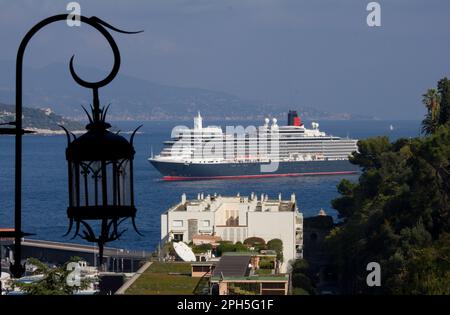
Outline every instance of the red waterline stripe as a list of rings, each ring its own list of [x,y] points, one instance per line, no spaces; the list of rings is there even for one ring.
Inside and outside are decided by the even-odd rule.
[[[274,174],[247,175],[227,176],[219,176],[197,177],[171,176],[164,176],[162,180],[169,181],[195,180],[200,180],[223,179],[243,179],[258,178],[281,177],[293,177],[297,176],[320,175],[335,175],[350,174],[354,174],[358,171],[340,171],[338,172],[322,172],[300,173]]]

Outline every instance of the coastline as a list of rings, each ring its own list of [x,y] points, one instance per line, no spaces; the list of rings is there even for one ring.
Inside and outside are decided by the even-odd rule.
[[[23,128],[29,131],[33,131],[30,133],[24,134],[24,136],[37,136],[35,135],[44,136],[51,136],[66,135],[65,131],[63,130],[53,130],[49,129],[33,128],[25,128],[27,127]],[[75,131],[70,131],[72,134],[79,135],[86,133],[86,130],[73,130]],[[118,133],[123,134],[130,134],[134,132],[132,131],[121,131]],[[144,132],[137,131],[136,134],[143,134]],[[15,135],[10,135],[13,136]]]

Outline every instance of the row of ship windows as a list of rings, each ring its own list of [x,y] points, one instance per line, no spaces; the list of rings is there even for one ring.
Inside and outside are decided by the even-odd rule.
[[[278,147],[290,147],[288,148],[297,147],[323,147],[330,148],[337,147],[356,148],[357,146],[352,143],[336,143],[332,144],[328,143],[280,143]],[[218,147],[226,148],[230,147],[239,148],[253,148],[264,147],[264,146],[268,147],[272,146],[270,144],[264,145],[260,145],[256,144],[247,144],[249,145],[241,144],[229,146],[229,145],[220,146]],[[170,149],[185,148],[183,147],[189,148],[193,147],[194,148],[199,147],[210,146],[214,149],[214,145],[202,144],[204,145],[197,145],[183,144],[175,147],[171,146],[166,146],[165,149]]]
[[[219,149],[214,149],[208,150],[199,148],[187,149],[189,148],[181,149],[164,149],[161,153],[167,152],[170,153],[177,154],[185,152],[233,152],[242,153],[246,152],[255,154],[256,153],[260,153],[275,152],[282,151],[295,153],[296,152],[306,152],[317,151],[321,152],[326,151],[343,151],[352,152],[358,149],[355,147],[332,147],[334,148],[326,147],[299,147],[289,148],[283,147],[279,148],[271,148],[269,147],[264,149],[262,148],[241,148]]]
[[[215,142],[219,141],[226,142],[235,141],[233,142],[242,141],[256,141],[260,139],[263,140],[270,140],[272,137],[253,137],[251,138],[247,137],[243,138],[241,137],[225,138],[219,137],[221,138],[186,138],[174,139],[165,141],[165,143],[186,142]],[[279,141],[321,141],[325,140],[332,141],[342,141],[357,142],[352,139],[341,138],[337,137],[320,137],[320,140],[316,137],[299,137],[295,138],[291,137],[284,137],[283,136],[279,137]]]

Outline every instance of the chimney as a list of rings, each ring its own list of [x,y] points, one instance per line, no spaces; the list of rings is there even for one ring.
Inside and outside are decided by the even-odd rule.
[[[278,199],[281,203],[282,199],[282,196],[281,191],[278,196]]]
[[[202,118],[200,114],[200,112],[198,112],[198,116],[194,118],[194,129],[199,130],[201,130],[203,128],[202,125]]]
[[[186,196],[187,198],[186,193],[183,193],[181,196],[181,203],[184,204],[186,203]]]

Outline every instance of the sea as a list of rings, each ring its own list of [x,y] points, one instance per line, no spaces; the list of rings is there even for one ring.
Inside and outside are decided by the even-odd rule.
[[[158,153],[162,148],[164,141],[169,139],[173,127],[177,125],[193,126],[193,122],[141,122],[129,121],[111,123],[122,131],[129,131],[142,124],[141,132],[135,136],[134,188],[137,211],[136,223],[143,237],[135,233],[130,222],[123,222],[122,227],[127,230],[120,239],[107,245],[118,248],[153,251],[160,241],[160,215],[170,207],[178,203],[183,192],[190,198],[196,198],[197,193],[229,195],[250,195],[251,192],[268,194],[270,198],[277,198],[280,192],[283,199],[289,199],[292,192],[296,194],[299,209],[305,217],[317,215],[321,208],[337,220],[337,214],[330,202],[339,195],[335,186],[343,179],[358,181],[358,175],[340,175],[221,180],[165,182],[161,180],[161,176],[147,160],[151,152]],[[68,190],[67,167],[65,157],[66,137],[61,135],[25,135],[23,141],[23,231],[34,234],[31,238],[53,241],[86,244],[85,240],[78,238],[72,239],[72,235],[63,237],[69,225],[66,212],[68,201]],[[360,139],[384,135],[393,140],[403,137],[417,137],[420,133],[420,121],[395,121],[373,120],[371,121],[320,121],[320,130],[333,135]],[[14,136],[0,136],[0,227],[14,227]],[[216,121],[203,124],[223,126],[240,125],[245,127],[249,125],[260,126],[261,122],[249,121]]]

